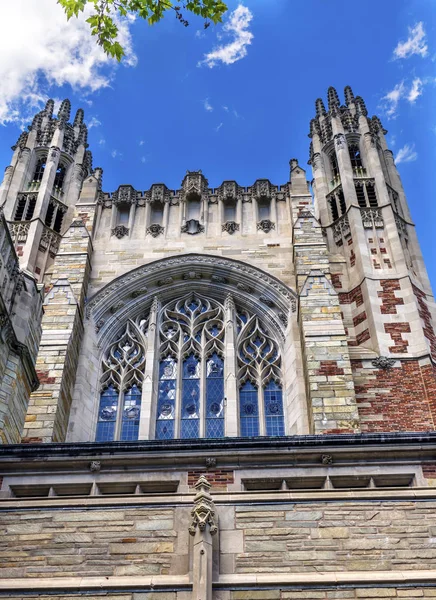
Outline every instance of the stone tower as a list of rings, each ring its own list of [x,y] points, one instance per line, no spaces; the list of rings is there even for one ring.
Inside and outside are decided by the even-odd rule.
[[[82,109],[77,110],[73,124],[69,123],[71,107],[70,100],[64,100],[59,109],[57,117],[53,116],[54,101],[50,99],[43,110],[35,116],[29,129],[21,134],[17,142],[12,148],[14,152],[10,166],[6,170],[5,176],[0,191],[0,204],[3,208],[6,220],[13,223],[11,230],[21,267],[34,275],[37,281],[41,281],[46,270],[50,267],[59,248],[61,237],[67,226],[72,220],[74,209],[81,191],[84,178],[90,173],[92,162],[91,152],[87,150],[87,127],[84,121],[84,113]]]
[[[435,407],[433,362],[436,357],[436,339],[434,331],[435,306],[432,292],[399,174],[385,138],[386,131],[377,116],[369,117],[364,101],[347,86],[345,90],[345,104],[341,104],[336,89],[328,89],[328,111],[322,99],[316,100],[316,116],[311,122],[310,135],[312,139],[309,163],[313,168],[315,210],[325,233],[329,250],[332,282],[338,293],[351,356],[362,430],[403,429],[433,429],[432,413]]]

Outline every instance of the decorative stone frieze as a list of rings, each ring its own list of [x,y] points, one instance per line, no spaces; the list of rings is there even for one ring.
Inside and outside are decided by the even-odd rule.
[[[380,356],[373,360],[372,361],[372,365],[377,368],[379,368],[385,370],[392,368],[396,361],[396,359],[391,358],[383,356]]]
[[[125,204],[136,204],[138,194],[136,190],[130,185],[120,185],[118,190],[113,193],[111,200],[114,205]]]
[[[371,208],[369,209],[361,209],[361,213],[362,221],[364,228],[370,229],[374,227],[377,228],[384,228],[384,222],[382,214],[381,209],[375,208]]]

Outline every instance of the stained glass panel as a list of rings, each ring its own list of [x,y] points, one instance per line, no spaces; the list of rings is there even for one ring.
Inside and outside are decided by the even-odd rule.
[[[259,435],[259,422],[258,399],[258,392],[254,385],[248,380],[240,389],[239,395],[240,409],[240,430],[241,436],[248,436],[250,437]]]
[[[284,423],[282,389],[276,382],[270,381],[264,389],[265,422],[266,430],[266,435],[273,436],[280,436],[285,434]]]
[[[124,395],[124,403],[123,408],[120,439],[123,441],[132,441],[138,439],[141,404],[141,390],[134,384]]]
[[[114,440],[118,403],[118,391],[112,386],[110,386],[101,393],[96,436],[96,441],[112,441]]]
[[[184,361],[183,366],[182,398],[181,417],[181,427],[180,438],[194,438],[199,437],[199,411],[200,389],[200,362],[193,354]]]
[[[159,380],[158,397],[156,429],[156,439],[172,439],[174,435],[175,403],[176,395],[177,363],[173,358],[169,358],[160,362],[159,369]]]
[[[215,352],[208,360],[206,364],[206,437],[211,438],[219,438],[224,436],[224,362]]]

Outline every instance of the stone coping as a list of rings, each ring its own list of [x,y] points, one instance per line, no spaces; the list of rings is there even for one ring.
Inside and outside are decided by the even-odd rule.
[[[71,457],[111,454],[126,454],[152,452],[157,454],[161,453],[167,455],[173,452],[211,451],[248,450],[252,451],[261,450],[286,450],[291,453],[301,449],[317,451],[321,448],[329,447],[333,449],[344,447],[357,449],[364,446],[366,451],[368,446],[382,446],[381,451],[386,452],[386,446],[406,446],[424,448],[431,446],[436,447],[436,430],[427,432],[407,432],[344,434],[302,435],[274,437],[268,436],[252,438],[237,438],[207,439],[144,440],[129,442],[79,442],[20,444],[0,445],[0,458],[52,457],[63,456]]]
[[[413,583],[430,584],[436,585],[436,570],[399,570],[397,571],[365,571],[300,573],[242,574],[220,575],[213,583],[214,587],[225,588],[278,586],[276,585],[323,586],[346,585],[350,586],[369,585],[409,584]],[[0,580],[0,592],[9,591],[23,591],[31,589],[39,592],[46,590],[56,591],[91,590],[99,590],[103,593],[107,590],[178,589],[191,587],[190,575],[154,575],[156,576],[84,577],[69,577],[5,579]]]
[[[315,503],[325,501],[333,502],[338,501],[376,501],[385,500],[401,502],[405,500],[414,501],[436,500],[436,488],[410,488],[404,489],[394,488],[390,490],[382,489],[361,489],[352,491],[336,490],[338,491],[314,490],[299,492],[282,491],[266,492],[237,492],[213,491],[213,497],[216,505],[241,505],[245,503],[272,504],[280,504],[292,502],[310,502]],[[99,496],[47,497],[22,499],[18,498],[0,498],[0,510],[8,510],[52,508],[79,510],[91,510],[106,507],[134,508],[140,506],[162,506],[191,505],[195,494],[195,490],[183,494],[114,496],[108,497]]]

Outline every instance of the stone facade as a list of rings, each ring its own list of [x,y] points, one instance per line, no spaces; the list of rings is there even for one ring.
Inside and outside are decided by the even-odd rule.
[[[333,87],[328,90],[328,110],[319,98],[310,128],[313,199],[304,169],[292,158],[288,181],[279,186],[263,178],[246,187],[230,179],[213,188],[201,171],[188,171],[176,191],[158,182],[142,192],[126,184],[111,192],[103,191],[102,168],[93,169],[82,109],[70,124],[70,103],[64,100],[56,117],[51,100],[17,142],[0,191],[1,302],[0,397],[0,589],[5,598],[37,597],[63,599],[100,593],[114,600],[266,600],[436,597],[435,500],[436,395],[434,301],[401,182],[378,117],[369,118],[365,104],[347,86],[343,105]]]

